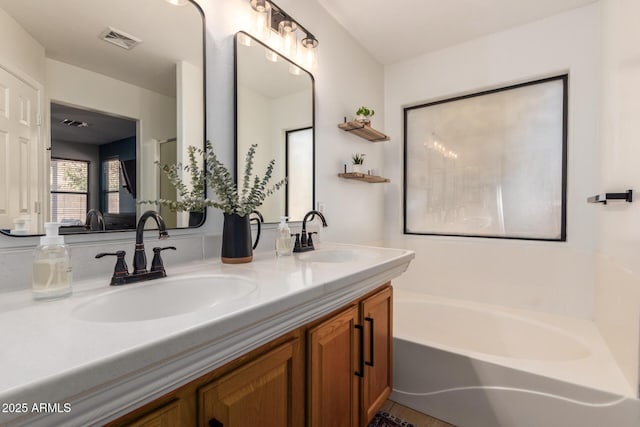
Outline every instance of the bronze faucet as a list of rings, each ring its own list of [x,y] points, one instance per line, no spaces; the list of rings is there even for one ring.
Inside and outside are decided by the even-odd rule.
[[[316,210],[311,210],[304,216],[302,225],[302,229],[301,234],[295,234],[296,238],[294,246],[293,252],[303,252],[310,251],[315,249],[314,244],[312,239],[312,235],[317,233],[313,232],[307,233],[306,228],[306,223],[310,216],[312,221],[316,215],[319,217],[322,222],[323,227],[327,227],[327,223],[325,218],[322,213]]]
[[[105,223],[103,215],[98,209],[91,209],[87,212],[86,216],[84,228],[91,231],[95,231],[92,224],[92,216],[96,218],[97,225],[101,231],[105,231]]]
[[[154,254],[151,270],[147,271],[147,261],[143,241],[144,227],[146,222],[150,217],[155,220],[158,227],[159,235],[159,239],[165,239],[169,237],[164,220],[157,212],[149,210],[143,213],[138,222],[136,230],[136,240],[135,251],[133,259],[133,273],[129,273],[125,260],[125,251],[118,251],[114,253],[99,253],[94,258],[101,258],[105,256],[117,256],[117,261],[111,281],[111,285],[120,285],[166,277],[166,274],[160,254],[162,250],[168,249],[177,250],[172,246],[162,248],[158,247],[153,248]]]

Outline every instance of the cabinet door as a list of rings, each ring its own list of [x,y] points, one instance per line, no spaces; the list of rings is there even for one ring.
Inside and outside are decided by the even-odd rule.
[[[392,324],[392,288],[388,287],[361,302],[361,312],[365,335],[364,353],[365,357],[365,372],[362,384],[362,411],[363,425],[367,424],[386,400],[392,391],[392,347],[393,343]]]
[[[262,427],[301,427],[304,423],[304,360],[299,339],[294,339],[270,351],[251,362],[223,376],[198,390],[199,412],[199,425],[210,427],[254,427],[258,425]]]
[[[179,400],[174,400],[164,405],[151,411],[129,423],[125,420],[121,425],[129,427],[173,427],[180,424],[179,421]]]
[[[308,416],[308,426],[313,427],[357,427],[359,422],[359,378],[354,374],[358,369],[358,343],[363,329],[356,330],[358,318],[358,306],[353,306],[308,330],[308,391],[309,395]]]

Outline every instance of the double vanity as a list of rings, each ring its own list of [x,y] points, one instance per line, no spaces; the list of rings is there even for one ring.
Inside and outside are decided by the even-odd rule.
[[[315,251],[279,258],[272,252],[257,252],[251,264],[227,265],[214,261],[167,267],[168,278],[110,288],[108,278],[75,284],[71,298],[35,303],[27,290],[4,294],[0,306],[0,322],[3,326],[3,344],[0,353],[0,424],[5,425],[143,425],[156,422],[188,421],[189,425],[241,425],[241,416],[269,416],[271,420],[260,425],[276,425],[286,419],[288,425],[317,425],[333,403],[327,391],[334,386],[350,398],[337,401],[352,406],[351,425],[361,425],[390,390],[391,332],[391,280],[404,272],[413,257],[412,251],[350,245],[324,243]]]

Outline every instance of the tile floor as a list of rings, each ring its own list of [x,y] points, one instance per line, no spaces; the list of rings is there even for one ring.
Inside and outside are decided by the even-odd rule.
[[[401,418],[406,421],[411,423],[416,427],[455,427],[453,425],[437,419],[421,413],[390,400],[387,400],[380,409]]]

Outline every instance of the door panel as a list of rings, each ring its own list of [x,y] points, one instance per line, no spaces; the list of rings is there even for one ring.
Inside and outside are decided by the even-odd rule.
[[[391,393],[392,389],[392,347],[393,343],[392,316],[392,288],[388,287],[361,302],[362,319],[365,333],[365,374],[363,379],[362,402],[362,413],[364,424],[372,418]]]
[[[39,171],[38,164],[44,164],[44,152],[41,148],[39,139],[40,127],[38,122],[39,112],[39,94],[37,90],[14,75],[0,68],[0,168],[5,174],[0,185],[0,228],[7,229],[13,229],[13,220],[20,217],[30,219],[30,233],[38,233],[40,221],[37,207],[39,202],[40,194],[38,190],[38,184],[45,172]]]
[[[359,422],[359,378],[354,374],[357,369],[359,352],[357,351],[355,327],[358,319],[358,306],[353,306],[315,327],[309,331],[308,377],[309,407],[309,427],[357,427]]]

